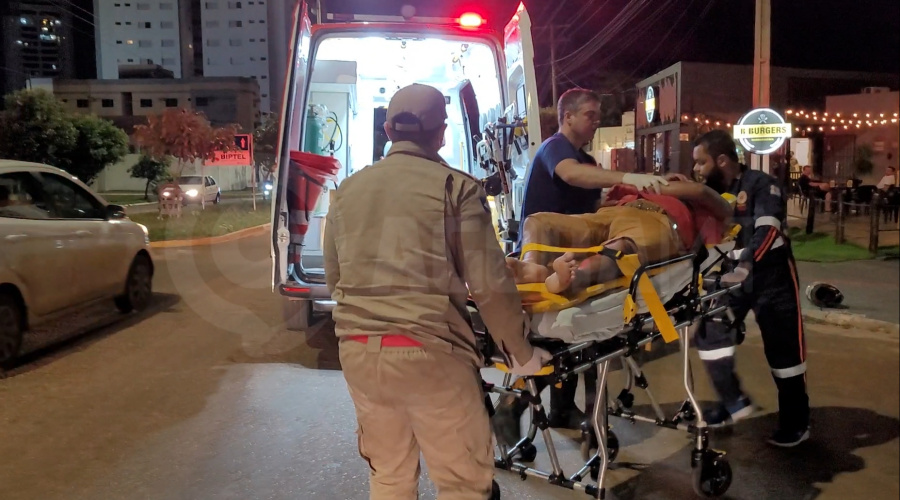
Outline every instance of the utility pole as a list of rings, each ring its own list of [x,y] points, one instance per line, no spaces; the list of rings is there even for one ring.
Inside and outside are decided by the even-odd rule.
[[[557,40],[556,32],[558,29],[565,30],[570,28],[572,24],[560,25],[556,25],[552,24],[547,26],[536,26],[532,28],[532,32],[540,32],[548,29],[550,33],[549,39],[550,47],[551,85],[552,89],[553,105],[555,106],[558,101],[559,95],[558,85],[557,54],[556,48],[558,43],[562,43],[568,41],[568,37],[564,36]]]
[[[771,31],[771,0],[756,0],[755,39],[754,73],[753,90],[753,108],[762,108],[770,106]],[[769,155],[760,155],[759,168],[767,173],[769,172]]]

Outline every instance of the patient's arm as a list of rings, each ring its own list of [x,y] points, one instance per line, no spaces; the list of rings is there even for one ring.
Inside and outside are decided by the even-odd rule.
[[[690,201],[703,206],[712,212],[717,219],[724,221],[729,220],[733,214],[733,207],[720,195],[714,190],[704,184],[692,181],[676,181],[660,188],[660,194],[672,196],[684,201]]]

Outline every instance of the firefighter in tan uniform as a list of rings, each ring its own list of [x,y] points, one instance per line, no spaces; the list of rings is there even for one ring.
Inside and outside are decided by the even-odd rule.
[[[446,106],[443,94],[433,87],[415,84],[399,90],[389,104],[385,131],[394,144],[384,159],[346,179],[337,191],[327,217],[324,242],[326,281],[336,305],[333,314],[340,343],[340,361],[357,414],[359,450],[370,466],[370,498],[377,500],[413,500],[417,498],[420,451],[423,455],[441,500],[482,500],[491,498],[493,471],[492,436],[479,374],[480,360],[465,303],[471,293],[495,342],[508,357],[514,374],[535,374],[550,357],[546,351],[530,346],[525,337],[527,327],[518,293],[494,233],[484,191],[476,180],[448,166],[438,154],[445,133]]]

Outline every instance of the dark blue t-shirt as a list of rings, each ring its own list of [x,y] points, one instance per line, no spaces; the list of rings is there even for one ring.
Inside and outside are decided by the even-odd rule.
[[[520,216],[520,225],[531,214],[542,212],[552,212],[566,214],[581,214],[594,212],[602,194],[602,189],[586,189],[569,185],[555,174],[555,168],[562,160],[573,159],[584,164],[596,164],[595,160],[581,149],[577,148],[562,134],[557,133],[545,141],[537,151],[526,181],[522,210]],[[521,245],[521,231],[519,231],[518,246]]]

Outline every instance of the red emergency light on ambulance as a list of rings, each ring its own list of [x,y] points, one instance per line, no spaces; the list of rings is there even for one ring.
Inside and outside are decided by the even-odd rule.
[[[455,18],[418,17],[408,5],[396,16],[371,16],[330,13],[320,16],[321,22],[311,23],[303,0],[295,12],[282,114],[272,227],[273,285],[283,296],[289,329],[305,329],[314,311],[330,311],[333,303],[325,286],[321,242],[331,191],[345,178],[379,160],[391,146],[383,130],[388,102],[397,90],[414,82],[435,86],[446,95],[448,121],[445,145],[440,154],[450,165],[480,178],[486,177],[485,136],[495,123],[520,123],[522,128],[513,134],[517,146],[506,155],[517,180],[503,184],[511,199],[504,202],[511,218],[515,216],[511,207],[519,207],[525,171],[541,140],[539,113],[534,70],[530,17],[522,4],[511,4],[508,23],[494,26],[483,14],[462,9]],[[441,2],[445,12],[454,2]]]

